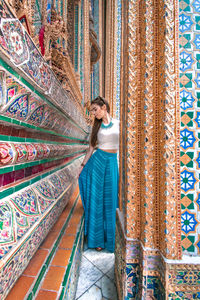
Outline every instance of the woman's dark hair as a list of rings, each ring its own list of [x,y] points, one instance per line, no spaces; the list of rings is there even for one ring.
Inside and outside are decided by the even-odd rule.
[[[102,123],[102,119],[98,120],[100,119],[95,118],[92,130],[90,141],[91,146],[95,147],[97,142],[97,135]],[[91,101],[91,105],[94,104],[95,104],[101,107],[105,104],[106,106],[107,112],[110,113],[110,108],[109,104],[107,100],[100,96],[98,96],[98,97]]]

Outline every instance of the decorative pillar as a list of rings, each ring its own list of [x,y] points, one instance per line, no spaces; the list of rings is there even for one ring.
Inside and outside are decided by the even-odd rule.
[[[83,36],[84,40],[84,104],[89,103],[90,101],[90,52],[89,33],[89,0],[85,0],[83,4],[84,16],[84,32]]]
[[[106,1],[106,43],[105,64],[105,98],[109,101],[110,105],[111,113],[115,118],[116,96],[116,74],[117,52],[117,0],[108,0],[110,1]]]
[[[169,297],[181,297],[176,299],[188,299],[198,296],[199,273],[200,265],[194,264],[194,260],[182,257],[180,230],[180,191],[179,136],[180,128],[179,93],[178,82],[179,78],[178,69],[178,0],[171,1],[151,0],[125,0],[122,7],[122,39],[121,82],[121,112],[120,171],[120,209],[117,214],[116,247],[116,263],[115,267],[119,299],[174,299]]]
[[[91,77],[92,89],[91,98],[93,99],[97,97],[99,95],[103,96],[103,88],[102,83],[103,85],[102,76],[103,61],[102,44],[103,46],[102,36],[103,32],[102,31],[103,27],[102,20],[102,13],[104,13],[102,0],[95,0],[91,1],[91,11],[93,19],[94,25],[94,30],[97,36],[97,42],[101,50],[101,54],[99,59],[96,63],[92,65],[91,72]]]
[[[103,12],[104,14],[103,7],[103,1],[101,0],[97,1],[99,2],[99,33],[98,42],[101,49],[103,50],[103,18]],[[103,68],[103,54],[101,54],[98,64],[99,64],[99,95],[102,96],[103,96],[103,82],[102,78]]]

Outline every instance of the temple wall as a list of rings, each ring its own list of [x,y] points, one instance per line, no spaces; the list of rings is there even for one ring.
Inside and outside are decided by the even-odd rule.
[[[116,277],[119,299],[190,299],[199,297],[199,276],[200,266],[198,258],[187,256],[188,252],[182,252],[183,240],[184,216],[185,210],[188,217],[191,213],[196,221],[192,223],[191,234],[198,237],[197,222],[197,216],[194,211],[198,206],[191,206],[192,210],[183,206],[183,199],[181,203],[181,187],[183,192],[183,183],[188,184],[183,178],[183,171],[180,167],[180,148],[181,144],[180,135],[181,126],[180,121],[179,84],[179,25],[178,21],[179,15],[178,1],[153,1],[124,1],[122,7],[122,34],[121,57],[121,105],[120,109],[121,123],[120,164],[120,208],[117,213],[116,248]],[[187,229],[189,230],[189,219],[186,220]],[[197,177],[193,187],[190,181],[192,190],[197,183]],[[188,234],[188,245],[192,246]],[[186,3],[182,6],[188,11]],[[190,200],[186,201],[190,205]]]
[[[76,175],[87,147],[88,127],[85,121],[82,104],[74,96],[77,91],[73,91],[73,84],[71,90],[64,90],[49,66],[45,61],[30,36],[13,13],[8,7],[5,1],[0,0],[0,7],[0,186],[0,241],[1,245],[0,250],[0,296],[3,300],[17,279],[26,267],[35,252],[55,222],[66,205],[77,184]]]

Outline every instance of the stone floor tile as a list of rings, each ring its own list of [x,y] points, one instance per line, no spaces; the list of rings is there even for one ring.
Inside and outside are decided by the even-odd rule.
[[[104,297],[110,300],[116,300],[118,299],[116,289],[116,287],[113,281],[112,281],[105,275],[95,284],[101,289],[103,297]]]
[[[94,249],[87,249],[83,254],[84,258],[85,257],[91,262],[99,269],[105,274],[111,269],[114,263],[115,258],[114,253],[111,253],[105,250],[103,250],[99,252]]]
[[[76,297],[77,298],[81,296],[84,293],[97,281],[103,276],[103,273],[98,269],[89,261],[83,255],[81,262],[80,272],[77,290]]]
[[[75,299],[82,300],[102,300],[102,296],[101,289],[100,290],[97,286],[93,285],[90,289],[85,292],[81,297]]]
[[[113,282],[115,278],[114,273],[115,267],[113,263],[113,266],[111,268],[106,274]]]

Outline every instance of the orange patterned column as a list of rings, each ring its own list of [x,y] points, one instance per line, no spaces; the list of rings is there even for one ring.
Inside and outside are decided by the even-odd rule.
[[[85,104],[90,102],[90,51],[89,32],[89,0],[85,0],[84,3],[84,102]]]
[[[145,1],[141,1],[140,5],[141,51],[141,124],[140,129],[141,147],[142,151],[140,152],[141,158],[140,172],[141,172],[141,219],[141,241],[145,247],[156,248],[158,244],[158,234],[157,230],[158,216],[158,206],[157,208],[158,195],[157,191],[158,187],[158,170],[157,168],[158,164],[157,147],[158,143],[157,128],[157,92],[155,80],[156,76],[156,61],[155,24],[154,20],[155,8],[153,4],[153,0],[149,0]]]
[[[126,163],[124,167],[125,177],[125,190],[126,212],[126,235],[130,238],[139,238],[140,234],[140,197],[141,199],[140,188],[141,184],[140,161],[141,144],[140,135],[141,118],[140,73],[140,50],[139,27],[139,1],[126,1],[124,9],[124,24],[123,32],[124,40],[123,51],[124,61],[123,86],[124,108],[125,120],[122,125],[126,132],[126,141],[122,138],[121,143],[123,143],[124,152]]]
[[[156,1],[157,9],[157,13],[156,17],[157,27],[158,74],[157,78],[158,90],[159,121],[160,133],[160,147],[158,155],[160,155],[160,248],[163,255],[168,258],[181,258],[180,231],[180,177],[179,154],[179,142],[180,120],[178,86],[179,82],[178,71],[178,14],[173,12],[178,12],[178,5],[177,0],[171,1],[167,0],[163,1]]]
[[[106,49],[105,66],[106,64],[105,73],[105,98],[109,100],[111,111],[111,115],[115,117],[116,97],[116,66],[117,44],[117,1],[115,0],[109,0],[106,4]]]

